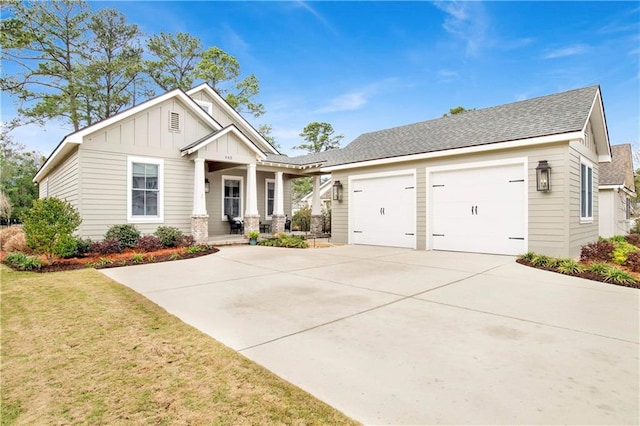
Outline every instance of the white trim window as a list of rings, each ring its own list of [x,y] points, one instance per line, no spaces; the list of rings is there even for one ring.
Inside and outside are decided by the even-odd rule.
[[[194,100],[208,115],[212,116],[213,110],[213,105],[211,102],[200,100]]]
[[[580,219],[583,221],[593,221],[593,164],[581,158],[580,167]]]
[[[234,218],[237,217],[242,218],[243,182],[243,177],[239,176],[235,176],[223,175],[221,180],[222,184],[222,195],[221,206],[222,218],[225,222],[227,220],[226,216],[227,214]]]
[[[265,179],[265,215],[266,219],[272,219],[273,214],[275,205],[275,179]]]
[[[163,222],[163,167],[164,163],[162,159],[142,157],[132,157],[128,157],[127,180],[127,207],[128,221],[133,223],[152,222],[160,223]]]

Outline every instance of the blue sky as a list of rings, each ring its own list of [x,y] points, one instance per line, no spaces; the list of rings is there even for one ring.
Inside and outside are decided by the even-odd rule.
[[[243,76],[253,72],[259,79],[261,92],[257,100],[265,105],[267,113],[259,118],[248,117],[252,125],[270,124],[283,153],[294,156],[303,152],[291,149],[302,141],[299,134],[310,121],[330,122],[338,134],[344,134],[343,146],[363,133],[440,117],[452,107],[483,108],[595,84],[601,84],[611,144],[631,143],[640,151],[640,2],[265,2],[194,2],[124,1],[119,2],[92,2],[93,8],[113,7],[121,11],[146,34],[184,31],[200,38],[206,47],[215,45],[238,58]],[[45,128],[31,126],[14,131],[15,139],[48,155],[70,129],[53,123]],[[12,110],[3,96],[3,116],[10,117]]]

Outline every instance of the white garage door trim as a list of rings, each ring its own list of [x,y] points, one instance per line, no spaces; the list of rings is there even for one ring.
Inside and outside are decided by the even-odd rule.
[[[417,239],[417,184],[416,180],[417,170],[415,169],[409,169],[397,170],[386,172],[380,172],[349,176],[348,179],[348,189],[350,193],[348,200],[348,244],[354,244],[354,211],[354,198],[350,195],[355,181],[389,177],[407,176],[411,176],[415,190],[414,191],[413,209],[411,212],[411,219],[414,226],[414,233],[412,245],[410,248],[416,249]]]
[[[523,169],[524,185],[523,189],[524,193],[523,200],[525,249],[528,245],[528,190],[529,186],[528,167],[528,157],[517,157],[515,158],[486,161],[482,161],[431,167],[426,168],[427,211],[426,220],[426,246],[427,250],[433,250],[434,245],[433,240],[433,205],[432,174],[447,171],[475,169],[513,165],[521,165]]]

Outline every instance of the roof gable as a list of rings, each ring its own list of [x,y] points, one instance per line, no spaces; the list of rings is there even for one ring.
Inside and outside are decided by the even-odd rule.
[[[635,193],[634,175],[633,164],[632,149],[631,144],[611,145],[611,162],[600,163],[599,172],[599,186],[614,186],[623,187]]]
[[[264,160],[266,156],[259,147],[258,147],[233,124],[232,124],[224,128],[212,133],[188,145],[181,149],[181,152],[183,156],[191,154],[203,148],[229,134],[233,134],[235,136],[247,147],[248,151],[253,152],[257,159]]]
[[[239,130],[247,135],[265,153],[278,154],[278,152],[252,125],[233,108],[212,88],[206,83],[204,83],[187,91],[187,95],[191,96],[203,90],[228,116],[230,116]]]

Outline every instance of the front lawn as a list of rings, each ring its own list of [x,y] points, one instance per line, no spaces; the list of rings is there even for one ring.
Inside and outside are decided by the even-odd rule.
[[[1,284],[1,417],[3,425],[16,424],[253,424],[357,424],[341,413],[171,315],[142,296],[91,269],[41,274],[13,271],[0,264]]]

